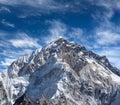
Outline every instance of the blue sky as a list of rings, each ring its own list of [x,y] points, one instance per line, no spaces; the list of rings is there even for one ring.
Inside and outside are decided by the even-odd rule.
[[[44,46],[50,42],[62,36],[70,41],[74,41],[81,45],[85,46],[86,48],[95,52],[98,54],[102,55],[106,55],[109,60],[111,63],[113,65],[120,69],[120,0],[0,0],[0,70],[4,70],[5,69],[10,65],[12,61],[16,60],[17,58],[38,48],[40,48]]]

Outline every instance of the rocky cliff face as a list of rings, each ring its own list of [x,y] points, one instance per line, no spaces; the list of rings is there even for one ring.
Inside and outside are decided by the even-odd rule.
[[[109,62],[105,56],[100,56],[96,54],[91,51],[86,50],[86,48],[75,43],[71,43],[62,38],[61,38],[56,41],[52,42],[48,45],[41,49],[42,50],[39,49],[28,55],[25,55],[12,63],[8,70],[3,73],[0,74],[1,75],[0,82],[0,94],[1,92],[0,100],[0,104],[5,105],[41,105],[119,105],[120,102],[119,97],[120,99],[120,71],[116,68],[112,67],[112,66]]]

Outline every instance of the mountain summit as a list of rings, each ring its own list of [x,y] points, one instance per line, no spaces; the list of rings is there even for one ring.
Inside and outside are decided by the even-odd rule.
[[[0,105],[119,105],[120,101],[119,99],[120,97],[120,71],[116,68],[111,65],[108,60],[105,56],[100,56],[96,54],[91,51],[88,51],[86,48],[75,43],[68,42],[68,41],[62,38],[59,39],[50,43],[42,49],[38,49],[30,54],[25,55],[12,63],[9,67],[7,71],[1,72],[0,73]]]

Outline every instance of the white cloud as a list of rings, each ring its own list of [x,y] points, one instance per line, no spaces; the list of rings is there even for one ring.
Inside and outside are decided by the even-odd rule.
[[[23,0],[17,1],[19,0],[10,0],[12,1],[6,0],[0,0],[0,3],[4,4],[13,5],[30,5],[34,6],[36,4],[37,5],[46,4],[48,2],[49,4],[49,1],[52,2],[54,0],[46,0],[47,1],[41,0],[34,0],[36,1],[32,0],[28,1]]]
[[[22,5],[29,6],[37,8],[40,8],[42,10],[57,10],[61,8],[62,7],[64,7],[62,5],[58,3],[53,0],[18,0],[20,1],[16,0],[0,0],[1,5],[2,4],[15,6],[13,5]]]
[[[95,4],[99,6],[102,6],[108,9],[118,9],[119,11],[120,7],[120,0],[98,0],[97,2],[94,0],[89,0],[91,1]]]
[[[97,0],[99,1],[93,0],[87,0],[92,4],[90,5],[95,5],[101,7],[102,7],[102,8],[107,10],[107,12],[106,17],[108,15],[109,17],[109,12],[112,12],[116,10],[120,10],[120,0]],[[111,14],[110,17],[112,16]],[[102,12],[103,12],[103,11],[102,10]],[[102,18],[102,17],[101,16],[101,18]]]
[[[8,69],[7,68],[11,63],[14,60],[23,55],[27,53],[31,53],[34,50],[38,48],[42,48],[41,47],[38,42],[39,40],[37,38],[33,38],[29,36],[25,33],[13,33],[15,34],[5,32],[1,32],[0,37],[0,59],[1,57],[0,65],[0,69],[4,68]],[[12,36],[9,38],[8,40],[8,36]]]
[[[115,44],[119,42],[120,42],[120,34],[113,32],[109,30],[100,30],[95,34],[97,35],[96,38],[98,44],[102,45]]]
[[[120,57],[108,56],[107,56],[112,65],[118,68],[119,70],[120,68]]]
[[[47,45],[48,43],[57,39],[61,37],[65,37],[66,32],[67,30],[66,25],[62,23],[59,21],[53,20],[55,21],[49,21],[47,22],[51,25],[49,29],[48,30],[49,36],[48,37],[44,37],[44,40]]]
[[[47,13],[56,12],[60,12],[65,13],[63,12],[69,11],[76,12],[81,11],[82,6],[81,1],[75,1],[77,0],[71,1],[66,1],[62,0],[58,1],[59,0],[55,1],[57,0],[0,0],[0,3],[4,5],[8,5],[16,7],[17,6],[24,6],[24,8],[21,8],[21,12],[22,10],[25,14],[20,15],[19,17],[25,17],[31,15],[39,15],[41,13]],[[29,8],[26,7],[33,7],[28,9]]]
[[[100,55],[104,55],[113,56],[117,57],[120,56],[119,51],[120,51],[120,47],[104,47],[100,49],[99,52]]]
[[[10,9],[4,6],[2,6],[1,8],[0,6],[0,11],[8,11],[6,12],[11,13]]]
[[[25,18],[29,16],[37,16],[35,15],[40,16],[42,12],[43,13],[44,13],[48,14],[54,12],[63,12],[68,10],[68,7],[65,6],[65,4],[58,1],[58,2],[55,0],[0,0],[0,4],[13,6],[16,10],[18,6],[21,6],[20,13],[21,14],[17,14],[19,18]],[[73,10],[75,9],[70,9]]]
[[[10,65],[15,59],[7,58],[5,58],[4,61],[0,61],[0,66],[1,66],[5,67]]]
[[[102,47],[98,50],[95,51],[100,55],[105,56],[103,55],[107,56],[107,57],[113,66],[118,67],[120,70],[120,47],[106,47],[102,48]]]
[[[99,1],[93,0],[88,0],[92,7],[93,6],[97,6],[95,11],[91,14],[93,18],[94,19],[99,23],[102,28],[103,26],[103,30],[105,28],[112,28],[112,29],[116,27],[111,21],[111,17],[112,19],[116,11],[120,11],[120,0],[97,0]]]
[[[15,25],[11,23],[6,21],[4,19],[0,22],[6,26],[8,26],[14,28],[15,26]]]
[[[13,50],[4,50],[1,54],[0,52],[0,56],[3,55],[1,56],[5,56],[0,62],[0,70],[2,66],[3,69],[6,69],[10,66],[12,62],[16,60],[20,57],[26,54],[29,54],[34,50],[30,49],[22,49],[17,51]]]
[[[24,48],[33,47],[40,48],[42,47],[38,44],[38,40],[34,38],[32,38],[26,34],[24,33],[16,33],[19,37],[18,38],[9,40],[9,42],[15,47],[20,48]]]
[[[81,38],[83,34],[83,30],[80,28],[71,28],[71,32],[67,35],[70,35],[67,37],[73,38],[74,40],[78,39],[77,40]]]
[[[45,44],[46,43],[48,43],[57,39],[60,37],[63,37],[69,40],[70,39],[74,40],[74,41],[78,40],[82,37],[83,31],[81,28],[76,28],[67,26],[67,25],[60,21],[55,20],[51,21],[48,21],[46,22],[50,24],[49,30],[48,28],[48,33],[49,33],[48,37],[44,37]]]
[[[52,21],[50,22],[51,26],[49,30],[50,34],[53,35],[60,36],[64,36],[66,32],[67,31],[66,26],[65,24],[59,21],[53,20],[55,21]]]

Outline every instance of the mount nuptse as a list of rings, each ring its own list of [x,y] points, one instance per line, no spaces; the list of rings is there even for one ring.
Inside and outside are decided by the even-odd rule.
[[[120,71],[116,68],[111,65],[108,60],[105,56],[100,56],[96,54],[91,51],[88,51],[86,48],[75,43],[71,43],[66,40],[62,38],[61,38],[57,40],[53,42],[52,42],[40,50],[41,49],[38,49],[30,54],[27,54],[12,63],[9,67],[7,71],[0,72],[0,105],[120,105]]]

